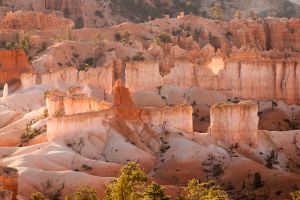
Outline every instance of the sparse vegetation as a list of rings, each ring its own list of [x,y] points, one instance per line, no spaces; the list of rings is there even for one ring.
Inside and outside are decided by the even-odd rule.
[[[209,182],[201,183],[197,180],[193,179],[188,184],[187,190],[188,194],[186,199],[189,200],[225,200],[229,199],[228,195],[227,194],[221,187],[217,185],[213,182]]]
[[[209,32],[208,38],[210,43],[216,50],[221,48],[221,44],[219,38],[211,34],[213,33]]]
[[[48,200],[43,194],[39,192],[34,192],[36,193],[32,193],[30,199],[31,200]]]
[[[224,14],[224,12],[221,6],[221,4],[214,4],[213,8],[212,6],[211,9],[211,14],[213,18],[219,20],[223,20]]]
[[[137,52],[132,58],[133,61],[144,61],[145,60],[144,53],[142,52]]]
[[[171,38],[169,34],[165,32],[163,32],[159,34],[158,37],[157,37],[160,43],[165,43],[163,44],[170,43],[171,42]]]
[[[253,185],[254,189],[257,189],[264,186],[264,184],[262,180],[261,176],[259,172],[257,172],[254,174]]]
[[[298,191],[295,191],[291,193],[290,192],[291,200],[300,200],[300,190],[296,190]]]

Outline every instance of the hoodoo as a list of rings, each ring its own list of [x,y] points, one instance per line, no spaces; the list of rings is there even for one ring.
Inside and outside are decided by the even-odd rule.
[[[258,113],[258,106],[256,102],[252,101],[240,101],[242,102],[234,103],[229,102],[223,103],[219,103],[212,106],[210,115],[211,117],[211,124],[209,128],[209,134],[212,137],[228,146],[233,146],[241,144],[247,144],[250,146],[254,146],[257,144],[258,128],[258,120],[259,122]]]

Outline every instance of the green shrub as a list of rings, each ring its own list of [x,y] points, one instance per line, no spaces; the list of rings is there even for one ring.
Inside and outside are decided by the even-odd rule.
[[[296,190],[298,191],[295,191],[291,193],[290,194],[291,198],[293,199],[291,200],[300,200],[300,190]]]
[[[36,193],[32,193],[30,199],[31,200],[48,200],[43,194],[39,192],[34,192]]]
[[[144,61],[145,60],[144,55],[144,53],[142,52],[137,52],[132,58],[133,61]]]
[[[97,195],[97,193],[95,189],[91,187],[87,186],[84,186],[80,188],[75,192],[74,196],[74,200],[98,200]]]

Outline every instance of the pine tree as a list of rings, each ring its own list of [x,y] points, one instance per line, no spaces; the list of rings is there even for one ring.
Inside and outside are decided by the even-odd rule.
[[[262,187],[264,184],[261,177],[260,173],[256,172],[254,175],[253,185],[254,189],[256,189]]]
[[[229,199],[227,193],[219,186],[214,184],[216,183],[212,182],[209,182],[201,183],[197,180],[193,179],[188,184],[187,190],[188,194],[187,196],[187,200],[227,200]]]
[[[32,193],[31,196],[30,200],[48,200],[43,194],[39,192],[34,192],[36,193]]]
[[[143,194],[143,190],[148,179],[144,171],[141,169],[139,164],[132,162],[131,162],[124,166],[121,170],[121,175],[111,183],[109,184],[105,193],[105,200],[138,200],[142,199]]]
[[[291,193],[290,194],[291,198],[293,199],[291,200],[300,200],[300,190],[296,190],[298,191],[295,191]]]
[[[98,200],[97,195],[97,193],[95,189],[88,186],[84,186],[80,188],[75,192],[74,196],[74,200]]]
[[[223,20],[224,12],[220,4],[215,4],[211,9],[211,11],[213,18],[219,20]]]
[[[235,14],[234,15],[235,19],[241,19],[241,14],[240,10],[236,10]]]
[[[166,195],[165,194],[165,188],[163,186],[159,185],[158,184],[153,182],[153,183],[148,186],[145,191],[143,195],[143,200],[170,200],[170,197]]]

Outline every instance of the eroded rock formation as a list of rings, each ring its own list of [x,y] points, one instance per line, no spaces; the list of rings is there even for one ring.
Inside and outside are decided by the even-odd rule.
[[[256,102],[252,101],[243,101],[236,103],[230,103],[232,102],[215,104],[211,109],[211,124],[208,131],[209,135],[228,146],[237,146],[240,144],[247,144],[254,147],[257,143],[258,131],[258,120],[259,122],[258,113],[258,106]]]
[[[24,51],[22,50],[0,50],[0,85],[2,85],[6,83],[11,83],[12,81],[19,80],[22,73],[27,72],[30,70],[28,60],[26,55]]]
[[[127,88],[125,88],[121,80],[117,80],[115,85],[114,94],[114,102],[112,107],[107,103],[101,102],[97,104],[95,100],[84,97],[65,97],[64,94],[57,92],[50,94],[47,103],[50,116],[55,116],[47,122],[47,134],[49,139],[58,138],[57,134],[64,135],[73,134],[83,129],[86,131],[90,129],[93,130],[101,124],[105,125],[105,121],[110,120],[115,117],[120,117],[126,120],[143,123],[155,126],[166,126],[176,128],[184,131],[191,132],[193,131],[192,115],[192,107],[187,105],[180,105],[171,107],[159,108],[139,108],[135,105]],[[76,105],[81,106],[81,108],[77,107]],[[81,104],[84,100],[85,104]]]
[[[26,11],[17,11],[15,12],[9,12],[5,15],[3,20],[1,21],[0,22],[0,28],[2,29],[25,30],[32,30],[36,29],[43,30],[60,29],[73,28],[74,24],[72,20],[64,18],[65,17],[60,17],[53,13],[48,14],[40,12]]]

